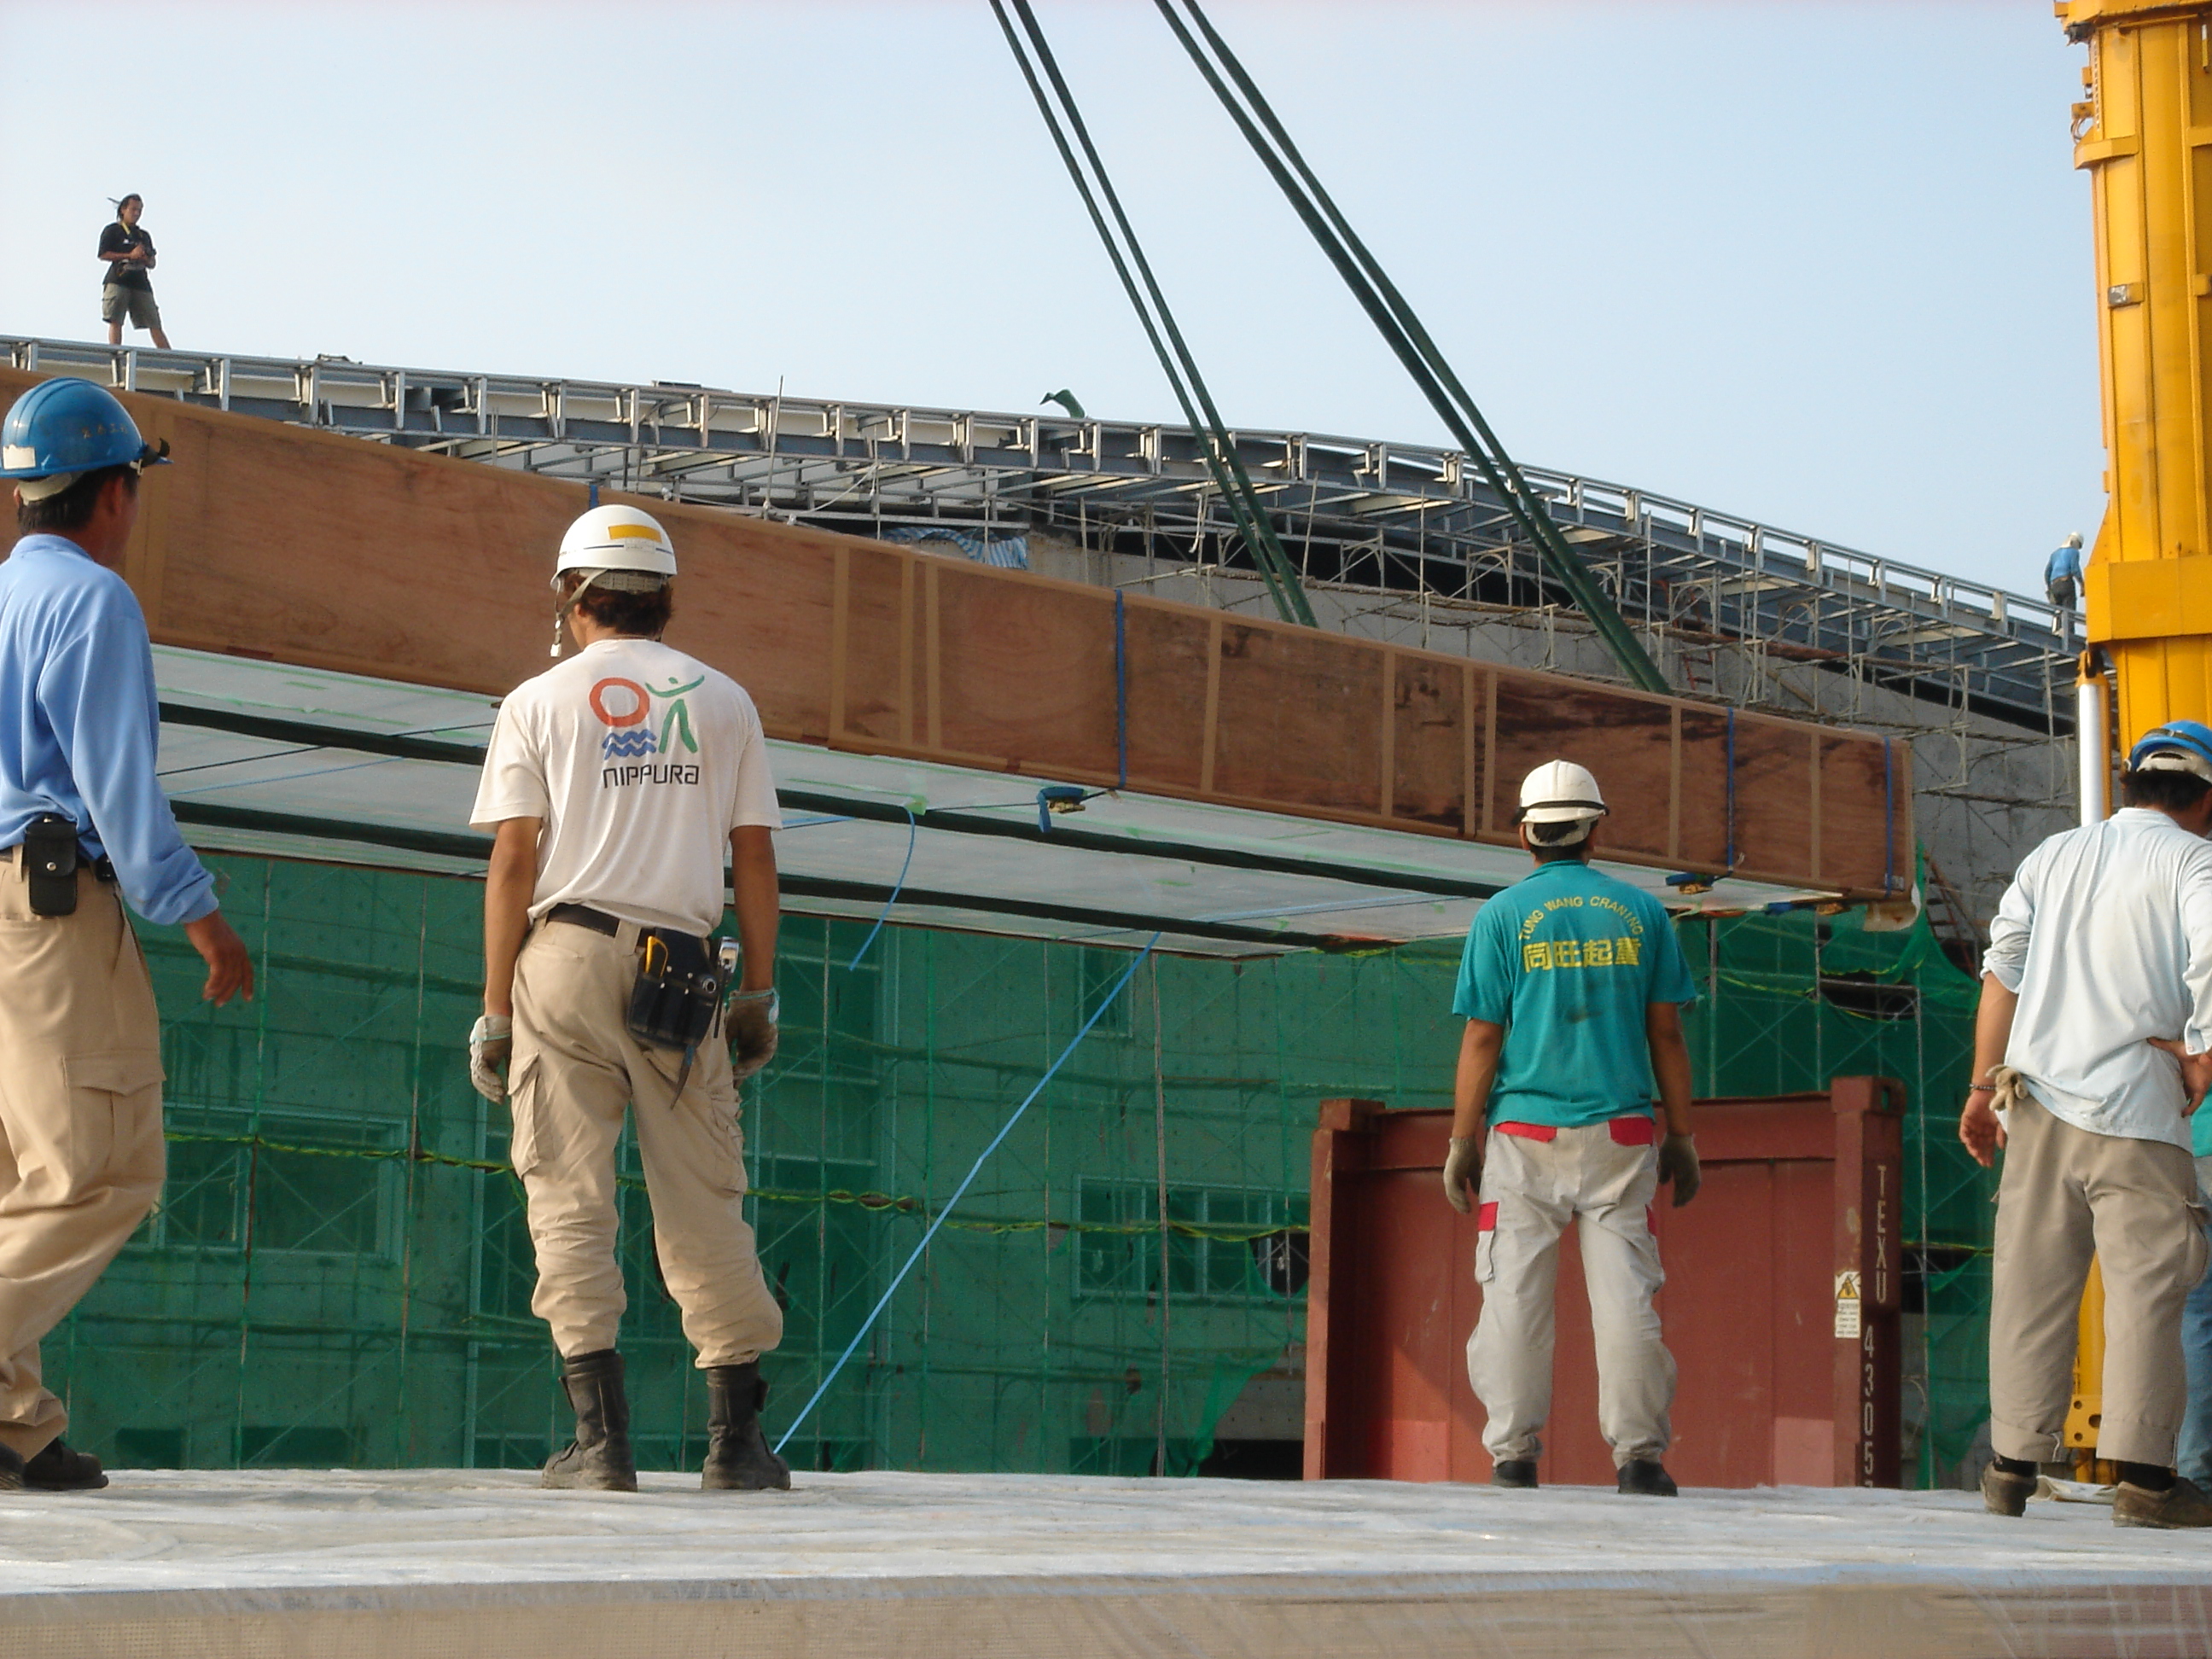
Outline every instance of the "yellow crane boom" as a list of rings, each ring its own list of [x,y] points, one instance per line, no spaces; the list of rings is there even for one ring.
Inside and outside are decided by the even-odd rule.
[[[2104,720],[2100,697],[2085,696],[2081,730],[2086,811],[2102,799],[2115,746],[2172,719],[2212,720],[2212,3],[2160,3],[2155,0],[2059,0],[2054,8],[2069,39],[2088,46],[2082,100],[2073,106],[2075,164],[2092,178],[2107,507],[2084,573],[2086,685],[2100,687],[2108,662],[2114,682],[2113,721]],[[2104,1340],[2102,1280],[2093,1270],[2082,1310],[2075,1399],[2065,1439],[2087,1462],[2100,1418]]]

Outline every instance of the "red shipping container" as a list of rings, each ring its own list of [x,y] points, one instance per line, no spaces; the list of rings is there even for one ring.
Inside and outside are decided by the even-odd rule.
[[[1903,1088],[1892,1079],[1838,1078],[1826,1094],[1699,1102],[1694,1114],[1705,1185],[1692,1205],[1674,1210],[1663,1187],[1655,1214],[1667,1283],[1658,1299],[1666,1340],[1680,1370],[1668,1468],[1685,1486],[1899,1485],[1899,1317]],[[1491,1473],[1463,1355],[1481,1303],[1473,1269],[1478,1218],[1450,1209],[1440,1188],[1451,1115],[1447,1110],[1390,1111],[1374,1100],[1324,1102],[1314,1149],[1305,1443],[1305,1477],[1486,1481]],[[1547,1484],[1612,1484],[1613,1464],[1595,1425],[1595,1358],[1572,1226],[1562,1237],[1553,1401],[1539,1471]]]

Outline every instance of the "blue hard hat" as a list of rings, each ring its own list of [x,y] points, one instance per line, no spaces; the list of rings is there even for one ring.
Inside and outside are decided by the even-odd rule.
[[[2181,720],[2170,722],[2148,731],[2129,752],[2127,770],[2138,770],[2148,757],[2161,752],[2174,752],[2193,757],[2212,768],[2212,727],[2194,720]]]
[[[40,383],[16,400],[0,425],[0,477],[28,479],[85,472],[127,464],[150,465],[166,462],[166,443],[160,451],[146,443],[126,410],[112,394],[91,381],[77,377],[61,377]]]

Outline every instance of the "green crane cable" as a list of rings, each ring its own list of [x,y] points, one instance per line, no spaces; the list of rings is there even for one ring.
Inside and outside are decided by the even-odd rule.
[[[1189,425],[1200,440],[1207,470],[1230,512],[1282,619],[1313,627],[1316,621],[1295,568],[1284,550],[1161,290],[1028,0],[1011,0],[1031,46],[1025,49],[1002,0],[989,1],[1042,117]],[[1067,134],[1072,131],[1091,169],[1087,176]],[[1120,243],[1098,203],[1102,196],[1120,233]],[[1052,85],[1049,95],[1037,72],[1040,66]]]
[[[1630,681],[1648,691],[1668,694],[1673,690],[1504,449],[1417,316],[1328,195],[1252,79],[1194,0],[1181,0],[1219,63],[1218,69],[1170,0],[1154,0],[1176,36],[1370,318],[1513,517],[1534,544],[1547,568],[1585,614]],[[1250,106],[1248,110],[1221,77],[1224,70]]]

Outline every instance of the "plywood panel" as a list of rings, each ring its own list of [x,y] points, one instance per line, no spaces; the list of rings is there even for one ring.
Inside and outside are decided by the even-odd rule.
[[[1735,735],[1735,810],[1739,872],[1760,878],[1774,869],[1806,872],[1812,865],[1811,823],[1808,811],[1812,772],[1808,736],[1803,728],[1778,721],[1739,715]]]
[[[1223,629],[1213,788],[1226,797],[1252,800],[1295,799],[1341,811],[1379,815],[1382,810],[1381,741],[1384,720],[1384,652],[1380,647],[1308,629],[1289,629],[1233,622]]]
[[[1126,604],[1127,723],[1131,787],[1170,794],[1198,793],[1206,773],[1204,747],[1208,683],[1217,662],[1208,629],[1191,627],[1182,608],[1132,599]]]
[[[1829,878],[1863,887],[1880,887],[1886,876],[1897,892],[1905,892],[1912,882],[1914,865],[1910,745],[1826,734],[1821,738],[1821,829],[1820,867]]]
[[[1502,819],[1509,821],[1521,778],[1538,765],[1560,758],[1584,765],[1595,775],[1611,811],[1601,831],[1606,855],[1662,861],[1668,854],[1671,828],[1674,704],[1668,700],[1610,691],[1547,676],[1501,674],[1498,692],[1497,756]]]
[[[1592,768],[1613,806],[1604,847],[1621,859],[1711,874],[1734,864],[1765,879],[1867,896],[1909,880],[1911,848],[1908,756],[1866,737],[1749,714],[1735,717],[1732,788],[1727,713],[1698,704],[1141,598],[1125,597],[1126,674],[1117,673],[1113,593],[705,507],[643,499],[675,536],[684,570],[669,639],[745,684],[774,737],[1005,769],[1043,780],[1113,785],[1126,738],[1130,788],[1437,835],[1509,842],[1517,781],[1540,762],[1565,756]],[[178,463],[151,476],[125,569],[161,642],[498,695],[547,665],[553,549],[586,497],[580,488],[505,470],[138,395],[125,396],[146,431],[169,438]],[[0,404],[40,378],[0,369]]]
[[[1018,767],[1037,750],[1040,732],[1054,734],[1055,764],[1079,781],[1113,781],[1117,770],[1115,669],[1111,644],[1115,596],[1096,589],[1070,596],[1060,588],[1006,588],[976,568],[931,559],[939,572],[941,666],[939,694],[943,709],[942,742],[951,749],[998,757]]]
[[[645,503],[665,520],[678,542],[685,577],[679,584],[669,642],[719,666],[749,688],[769,735],[788,740],[823,742],[829,732],[835,550],[841,539],[809,534],[803,539],[762,532],[780,529],[693,509],[671,510],[665,503]],[[578,505],[582,491],[568,491],[566,505]]]
[[[1397,655],[1393,660],[1390,713],[1390,812],[1395,816],[1455,830],[1464,826],[1470,781],[1468,769],[1474,705],[1470,688],[1476,676],[1474,665],[1440,663],[1424,658]]]
[[[1729,863],[1733,842],[1733,800],[1729,781],[1729,717],[1724,710],[1686,707],[1681,710],[1678,788],[1679,840],[1674,862],[1684,871],[1725,870]]]

